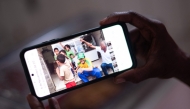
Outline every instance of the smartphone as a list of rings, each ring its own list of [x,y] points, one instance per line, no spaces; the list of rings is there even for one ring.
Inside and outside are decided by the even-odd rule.
[[[20,54],[20,57],[31,93],[35,96],[40,100],[46,99],[50,97],[65,93],[72,90],[91,84],[112,76],[115,76],[128,70],[136,67],[136,61],[129,38],[129,34],[125,23],[118,22],[111,24],[102,26],[79,33],[62,38],[58,39],[54,39],[23,49]]]

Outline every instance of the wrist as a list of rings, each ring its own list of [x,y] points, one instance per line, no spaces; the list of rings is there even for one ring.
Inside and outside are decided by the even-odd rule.
[[[189,86],[190,86],[190,56],[185,55],[183,58],[184,60],[178,64],[180,65],[176,67],[180,68],[179,69],[178,71],[174,73],[174,77],[178,79],[183,82]]]

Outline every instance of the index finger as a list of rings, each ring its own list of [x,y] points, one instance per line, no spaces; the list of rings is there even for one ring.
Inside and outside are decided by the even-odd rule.
[[[127,11],[129,12],[115,12],[115,13],[100,21],[100,25],[104,25],[116,22],[122,22],[129,23],[133,25],[139,29],[150,27],[151,27],[151,26],[153,22],[152,20],[141,15],[137,13],[132,11]]]

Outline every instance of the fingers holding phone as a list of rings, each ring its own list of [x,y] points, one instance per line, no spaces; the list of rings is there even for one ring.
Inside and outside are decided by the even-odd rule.
[[[23,49],[20,56],[30,88],[33,90],[32,93],[34,96],[35,94],[38,99],[42,100],[77,88],[94,83],[95,82],[103,79],[98,78],[104,78],[108,76],[113,76],[118,73],[122,73],[124,71],[134,68],[136,65],[135,56],[134,58],[133,52],[130,45],[129,35],[127,31],[127,27],[124,23],[118,22],[90,30],[77,34],[60,39],[49,41],[46,43],[36,45]],[[78,76],[74,75],[76,71],[73,71],[74,65],[78,67],[77,71]],[[55,61],[57,62],[58,68],[54,68],[57,66],[52,66]],[[85,35],[86,41],[84,41],[81,37]],[[63,82],[56,81],[60,78]],[[56,48],[61,45],[63,48]],[[31,73],[35,75],[36,76],[31,76]],[[81,41],[85,43],[86,44],[82,44]],[[86,34],[91,34],[87,36]],[[78,39],[80,38],[80,42]],[[77,85],[74,83],[78,83]],[[91,67],[96,66],[98,67]]]
[[[27,96],[27,100],[29,105],[31,109],[45,109],[45,108],[42,102],[41,102],[34,96],[30,94]],[[50,109],[61,109],[58,102],[55,98],[51,98],[49,99],[48,100],[48,101]]]
[[[177,73],[182,71],[182,68],[178,66],[187,66],[187,60],[188,60],[187,56],[183,52],[177,45],[168,33],[164,25],[164,24],[157,20],[148,18],[135,12],[131,11],[127,12],[117,12],[113,14],[112,14],[101,21],[100,20],[100,25],[103,25],[111,23],[120,21],[122,22],[129,23],[137,28],[130,31],[130,37],[133,47],[135,50],[136,56],[141,57],[139,58],[145,60],[145,65],[142,66],[137,68],[132,69],[116,77],[116,82],[122,82],[126,81],[139,82],[152,77],[167,78],[176,77]]]

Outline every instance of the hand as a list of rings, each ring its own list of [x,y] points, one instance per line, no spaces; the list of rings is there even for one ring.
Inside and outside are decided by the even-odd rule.
[[[58,66],[56,69],[56,73],[59,75],[60,72]]]
[[[77,70],[72,70],[76,73],[77,73]]]
[[[80,41],[83,42],[84,41],[83,38],[80,38]]]
[[[59,77],[59,78],[62,82],[64,79],[60,76]]]
[[[83,69],[81,67],[80,69],[79,67],[78,72],[82,74],[83,73]]]
[[[168,33],[164,25],[159,21],[152,19],[147,18],[135,12],[129,11],[131,12],[118,12],[111,15],[101,21],[100,20],[100,25],[104,25],[119,21],[122,22],[129,23],[137,28],[131,31],[130,32],[130,38],[137,57],[138,58],[142,59],[146,62],[145,63],[144,65],[128,71],[116,77],[116,83],[120,83],[122,82],[129,81],[137,83],[146,79],[156,77],[163,78],[167,78],[176,77],[180,79],[184,82],[190,85],[190,79],[187,77],[190,77],[189,73],[190,73],[188,67],[190,64],[189,59],[183,51],[176,44]]]
[[[38,101],[38,99],[32,95],[30,93],[27,97],[27,100],[31,109],[45,109],[44,104],[43,106],[42,102]],[[55,98],[51,98],[49,99],[48,100],[50,109],[60,109],[60,107],[58,102]]]

